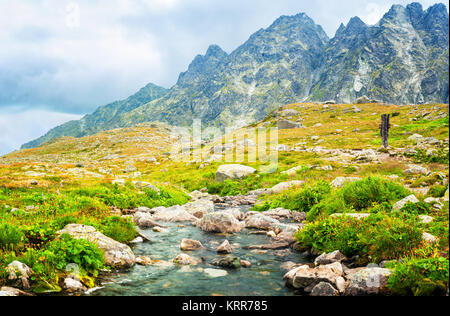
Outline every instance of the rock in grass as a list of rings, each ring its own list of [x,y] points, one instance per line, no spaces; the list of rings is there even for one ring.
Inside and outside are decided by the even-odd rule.
[[[415,195],[411,195],[397,202],[393,205],[392,211],[399,211],[408,203],[414,203],[414,204],[419,202]]]
[[[64,229],[57,232],[58,235],[67,234],[71,237],[77,239],[83,239],[93,243],[101,250],[104,252],[105,264],[115,268],[128,268],[134,266],[136,262],[135,255],[129,246],[120,243],[112,239],[97,231],[94,227],[77,224],[69,224]]]
[[[430,173],[431,172],[427,169],[423,167],[416,165],[410,165],[408,169],[404,171],[405,174],[414,175],[429,175]]]
[[[204,247],[200,241],[188,239],[182,239],[180,246],[180,249],[183,251],[192,251],[202,249],[204,249]]]
[[[286,129],[290,129],[305,128],[301,123],[299,123],[287,120],[280,120],[277,125],[280,130]]]
[[[424,232],[422,236],[422,240],[427,244],[431,245],[436,243],[437,242],[437,238],[434,236],[428,233]]]
[[[421,221],[424,224],[431,223],[434,219],[433,217],[426,215],[419,215],[418,217]]]
[[[304,183],[304,181],[292,180],[294,181],[283,182],[278,184],[271,188],[272,193],[274,194],[281,193],[285,191],[299,187],[303,185]]]
[[[255,173],[256,169],[247,166],[236,164],[231,164],[227,165],[220,165],[216,173],[216,181],[221,182],[223,182],[228,179],[241,179],[245,177]]]
[[[361,180],[361,178],[357,177],[337,177],[332,181],[330,185],[333,187],[338,188],[343,186],[346,184],[357,181]]]

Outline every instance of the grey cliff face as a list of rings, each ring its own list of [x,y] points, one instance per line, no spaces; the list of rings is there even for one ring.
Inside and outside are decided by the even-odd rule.
[[[396,103],[448,102],[448,14],[445,6],[441,4],[435,5],[424,11],[419,3],[413,3],[405,7],[395,5],[384,16],[378,24],[373,26],[367,26],[358,18],[352,18],[346,26],[341,26],[327,47],[324,57],[324,64],[321,70],[318,81],[311,91],[310,100],[335,99],[340,102],[353,102],[357,98],[364,95],[387,102]]]

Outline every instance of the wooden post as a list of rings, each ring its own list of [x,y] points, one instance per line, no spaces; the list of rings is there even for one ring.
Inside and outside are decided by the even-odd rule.
[[[380,132],[382,140],[382,144],[384,148],[387,148],[388,147],[388,143],[390,124],[390,114],[383,114],[381,118],[382,118],[382,122],[380,128]]]

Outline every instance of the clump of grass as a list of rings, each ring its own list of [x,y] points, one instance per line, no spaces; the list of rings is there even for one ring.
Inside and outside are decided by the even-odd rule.
[[[17,248],[23,240],[24,236],[22,230],[18,227],[14,225],[8,223],[4,223],[0,225],[0,249],[6,250],[8,249],[12,250]]]

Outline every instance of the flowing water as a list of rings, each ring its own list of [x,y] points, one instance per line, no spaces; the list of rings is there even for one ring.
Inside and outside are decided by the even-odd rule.
[[[301,254],[286,250],[279,251],[269,250],[265,253],[241,248],[246,246],[271,243],[271,239],[265,235],[254,234],[251,230],[244,229],[241,233],[230,235],[224,235],[205,232],[196,227],[189,225],[184,226],[177,223],[167,223],[167,232],[160,233],[154,232],[150,229],[142,231],[152,241],[136,245],[133,250],[137,256],[142,255],[147,256],[154,260],[162,260],[170,262],[183,251],[179,249],[182,238],[198,240],[204,245],[206,249],[186,253],[193,257],[204,259],[203,263],[195,266],[168,265],[162,266],[136,266],[128,272],[111,275],[102,287],[89,295],[98,296],[130,295],[135,296],[156,296],[160,295],[169,296],[206,296],[215,295],[238,296],[281,296],[294,294],[290,289],[286,288],[282,279],[286,271],[280,268],[281,263],[292,261],[296,263],[305,263],[306,259]],[[213,277],[208,274],[209,269],[222,270],[222,274],[224,269],[209,264],[216,258],[220,257],[215,250],[226,238],[233,246],[233,255],[252,263],[251,268],[243,268],[236,270],[227,270],[227,276]]]

